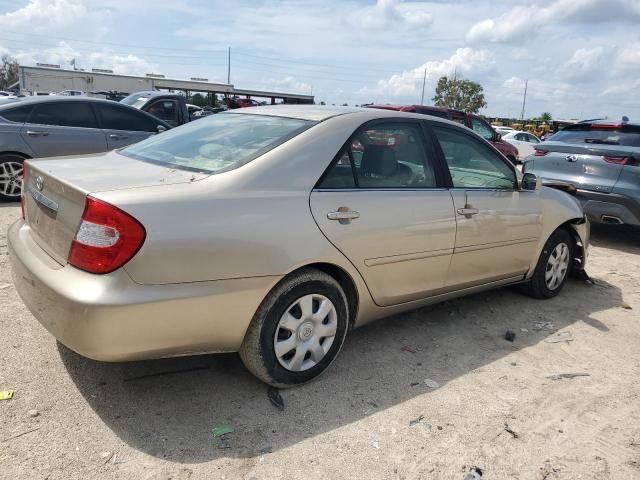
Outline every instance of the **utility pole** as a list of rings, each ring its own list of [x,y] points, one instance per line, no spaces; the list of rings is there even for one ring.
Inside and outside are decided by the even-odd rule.
[[[228,71],[227,84],[230,84],[230,70],[231,54],[230,47],[228,47]]]
[[[424,73],[422,89],[421,105],[424,105],[424,97],[425,87],[427,74],[427,70],[425,67]]]
[[[521,121],[525,120],[524,119],[524,116],[526,100],[528,83],[528,78],[525,82],[525,86],[523,102],[522,110],[521,115]]]

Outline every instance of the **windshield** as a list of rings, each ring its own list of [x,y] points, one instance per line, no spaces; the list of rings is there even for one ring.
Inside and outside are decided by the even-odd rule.
[[[166,165],[170,167],[208,173],[218,173],[236,168],[256,158],[282,143],[292,138],[316,123],[304,120],[269,116],[228,113],[213,115],[153,137],[119,151],[122,155],[141,160]]]
[[[150,96],[138,95],[134,94],[126,97],[119,102],[125,104],[139,109],[149,100]]]
[[[598,144],[627,146],[640,147],[640,130],[602,128],[592,127],[577,129],[569,129],[561,130],[553,135],[553,141],[562,142],[572,144]]]

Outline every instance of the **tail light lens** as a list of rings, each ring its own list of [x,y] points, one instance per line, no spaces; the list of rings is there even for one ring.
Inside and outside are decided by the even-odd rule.
[[[603,160],[608,163],[623,165],[625,165],[629,162],[630,158],[630,157],[619,156],[613,157],[615,156],[603,156]]]
[[[146,232],[143,226],[134,218],[118,208],[107,203],[88,196],[81,222],[71,246],[68,262],[75,267],[91,273],[102,274],[109,273],[121,267],[134,256],[144,243],[146,236]]]
[[[544,156],[548,154],[550,152],[536,149],[534,152],[534,156]]]
[[[27,180],[27,166],[23,162],[22,185],[20,202],[21,204],[21,208],[22,218],[26,220],[25,205],[26,200]]]

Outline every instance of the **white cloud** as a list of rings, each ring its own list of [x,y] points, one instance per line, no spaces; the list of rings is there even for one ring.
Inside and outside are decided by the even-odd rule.
[[[423,10],[417,4],[411,5],[404,4],[398,0],[377,0],[375,7],[368,7],[361,16],[361,20],[357,20],[366,28],[375,29],[384,28],[392,25],[403,24],[409,27],[423,27],[431,24],[433,20],[433,16],[429,13]]]
[[[640,41],[630,44],[620,50],[615,59],[614,66],[614,75],[623,75],[640,76]]]
[[[589,80],[588,76],[593,75],[602,75],[607,59],[604,47],[600,46],[592,48],[581,48],[575,51],[571,58],[559,68],[560,75],[566,78],[579,80],[580,79]]]
[[[489,50],[475,50],[471,48],[458,48],[452,56],[442,61],[430,61],[416,68],[392,76],[387,79],[379,80],[375,86],[361,88],[357,93],[362,96],[370,95],[392,97],[400,97],[414,95],[420,91],[426,70],[430,80],[443,76],[450,76],[456,73],[460,75],[468,75],[489,70],[495,63],[495,56]]]
[[[483,41],[496,42],[508,42],[518,38],[525,39],[527,34],[550,24],[562,24],[566,26],[567,22],[593,24],[617,21],[624,22],[635,22],[640,21],[640,2],[636,0],[555,0],[547,5],[534,3],[526,6],[519,5],[497,17],[483,20],[473,25],[466,35],[468,41],[475,42]]]
[[[307,94],[311,92],[312,86],[308,83],[301,81],[297,80],[291,76],[287,76],[281,79],[271,81],[270,84],[274,86],[268,88],[273,88],[279,91],[284,91]]]

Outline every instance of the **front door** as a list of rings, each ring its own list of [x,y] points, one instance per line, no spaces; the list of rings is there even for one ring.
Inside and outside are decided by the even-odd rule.
[[[46,101],[35,106],[28,123],[24,124],[21,130],[21,136],[31,148],[37,157],[45,157],[84,154],[103,152],[107,150],[107,143],[104,133],[98,127],[97,120],[89,102],[81,101]]]
[[[363,126],[347,143],[312,194],[310,203],[313,216],[324,234],[359,270],[377,304],[387,306],[418,299],[440,292],[444,289],[455,238],[455,222],[452,197],[442,184],[443,172],[437,165],[435,152],[432,146],[425,143],[421,125],[417,122],[397,122],[384,120]]]
[[[512,166],[474,135],[455,128],[434,125],[433,130],[446,161],[451,177],[451,192],[456,214],[457,231],[455,246],[447,281],[449,287],[457,289],[512,278],[521,277],[527,272],[542,230],[542,204],[537,191],[519,191],[516,174]]]

